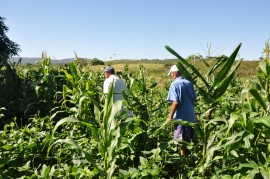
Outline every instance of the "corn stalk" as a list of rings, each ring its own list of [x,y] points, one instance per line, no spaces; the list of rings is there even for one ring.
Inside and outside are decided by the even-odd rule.
[[[78,120],[74,117],[68,117],[61,120],[57,123],[52,132],[51,139],[51,143],[47,153],[49,155],[52,146],[58,143],[63,143],[67,144],[73,148],[80,150],[88,161],[97,169],[104,178],[113,178],[115,170],[117,167],[116,161],[118,156],[117,152],[121,143],[121,139],[123,136],[128,125],[132,122],[132,118],[125,120],[121,120],[120,116],[124,117],[126,112],[122,110],[122,106],[123,101],[119,100],[113,103],[113,84],[106,98],[104,107],[102,111],[99,110],[100,106],[95,103],[95,116],[98,126],[96,126],[90,123]],[[97,149],[99,153],[96,155],[100,155],[102,159],[102,164],[98,164],[94,159],[96,157],[92,152],[82,148],[74,141],[70,139],[59,139],[55,141],[55,133],[58,127],[62,125],[67,122],[74,122],[78,123],[87,127],[91,130],[94,141],[98,141]]]
[[[214,151],[219,149],[219,147],[215,148],[211,147],[215,136],[209,134],[209,130],[208,126],[214,121],[209,121],[212,117],[211,115],[214,108],[219,102],[219,98],[225,93],[229,85],[233,79],[240,64],[243,59],[242,59],[233,67],[236,57],[241,46],[241,42],[231,55],[227,59],[223,60],[217,60],[216,64],[209,71],[206,77],[203,76],[196,67],[183,58],[176,52],[171,48],[169,46],[165,46],[165,48],[179,59],[177,66],[183,76],[194,84],[199,94],[202,98],[206,106],[208,111],[206,112],[207,120],[203,119],[200,122],[202,127],[197,127],[198,132],[202,133],[201,137],[203,148],[202,158],[201,158],[199,170],[202,174],[203,177],[205,177],[205,173],[209,164],[210,159],[212,159]]]
[[[217,105],[219,98],[224,94],[230,83],[234,77],[239,66],[243,59],[239,60],[237,64],[233,67],[236,57],[241,46],[241,42],[227,60],[221,60],[217,61],[213,68],[209,72],[205,78],[196,67],[183,58],[176,52],[171,48],[169,46],[165,46],[165,48],[179,59],[179,61],[177,65],[180,71],[184,77],[192,82],[196,86],[199,93],[202,97],[205,102],[205,104],[209,104],[208,109],[213,107]],[[211,79],[214,78],[214,80]]]
[[[259,72],[258,77],[257,75],[258,80],[257,81],[253,87],[243,89],[242,92],[242,101],[244,110],[252,111],[255,112],[259,112],[261,111],[263,116],[268,116],[270,112],[270,108],[269,104],[270,100],[269,98],[270,90],[270,63],[267,59],[263,59],[265,60],[260,61],[258,66]],[[256,107],[257,104],[259,104],[260,108]]]

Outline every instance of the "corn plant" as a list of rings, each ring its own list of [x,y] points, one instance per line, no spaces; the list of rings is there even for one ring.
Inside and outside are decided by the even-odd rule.
[[[168,46],[165,46],[165,48],[179,59],[179,61],[177,65],[182,75],[187,79],[193,83],[198,91],[199,99],[202,99],[205,107],[206,112],[202,116],[198,116],[199,123],[197,124],[196,131],[198,135],[198,140],[202,142],[202,158],[200,159],[199,170],[204,178],[207,168],[210,164],[209,162],[212,160],[214,152],[221,148],[213,145],[213,141],[217,140],[216,136],[225,129],[216,129],[215,134],[209,132],[213,125],[212,123],[217,120],[213,120],[209,121],[210,118],[212,118],[212,109],[218,105],[222,96],[226,91],[234,77],[242,59],[237,63],[235,67],[232,67],[241,46],[241,43],[238,46],[230,56],[230,57],[224,60],[217,60],[216,64],[212,67],[206,75],[206,77],[202,74],[201,74],[197,68],[183,58],[176,52]],[[205,120],[203,116],[207,116]],[[206,61],[204,62],[209,66]]]
[[[244,85],[234,78],[230,79],[231,70],[236,70],[233,66],[231,57],[220,59],[214,67],[208,66],[208,74],[204,75],[187,64],[179,60],[187,72],[196,84],[196,89],[201,88],[198,92],[199,96],[196,107],[198,123],[190,123],[182,121],[173,121],[186,126],[193,126],[196,131],[196,137],[190,144],[182,141],[175,145],[171,136],[172,130],[166,120],[169,106],[166,102],[167,87],[159,87],[151,77],[147,76],[147,70],[141,64],[137,72],[129,73],[127,64],[125,71],[118,74],[126,83],[129,89],[129,96],[125,96],[125,101],[119,101],[113,104],[111,92],[106,98],[102,92],[102,84],[104,77],[101,72],[93,73],[90,67],[79,67],[75,64],[71,64],[62,69],[55,70],[51,67],[49,58],[45,56],[37,70],[29,69],[21,76],[23,98],[27,114],[32,114],[28,124],[21,125],[19,120],[15,118],[13,122],[4,126],[0,133],[0,178],[121,178],[268,178],[270,169],[269,161],[270,155],[270,128],[268,112],[268,92],[269,65],[263,61],[259,64],[258,81],[251,81],[251,88],[245,85],[245,89],[241,99],[239,95]],[[178,151],[179,144],[186,145],[189,151],[187,156],[179,158]],[[134,118],[127,118],[121,108],[123,103],[134,113]],[[0,122],[7,117],[6,108],[0,108]],[[232,69],[225,75],[219,71],[223,68]],[[207,99],[204,94],[217,97],[217,99]],[[227,83],[221,80],[222,75],[227,79]],[[216,89],[225,90],[222,95]],[[206,59],[203,63],[208,64],[210,59]]]
[[[177,65],[182,75],[193,83],[196,87],[199,93],[207,106],[208,109],[217,106],[218,100],[225,92],[233,78],[240,64],[243,59],[239,60],[239,62],[232,68],[233,63],[234,63],[239,50],[242,44],[239,44],[238,46],[230,56],[227,60],[218,60],[214,66],[209,71],[204,78],[204,74],[201,74],[197,68],[183,58],[176,52],[168,46],[165,46],[165,48],[179,59],[179,61]]]
[[[93,114],[94,110],[94,104],[97,100],[99,96],[98,95],[98,91],[100,90],[97,85],[95,80],[91,79],[93,78],[93,73],[89,72],[83,71],[75,66],[75,63],[71,63],[69,66],[69,69],[61,69],[64,73],[66,78],[67,84],[63,85],[62,97],[63,99],[61,106],[63,109],[67,109],[69,112],[69,114],[75,114],[75,117],[81,120],[89,120],[93,122],[94,116]],[[90,108],[91,112],[88,112]]]
[[[242,96],[243,110],[258,112],[261,112],[263,116],[268,116],[270,112],[270,105],[269,107],[270,97],[269,95],[270,91],[270,63],[267,59],[260,61],[258,69],[259,69],[259,73],[257,77],[259,81],[255,83],[252,88],[248,87],[242,90]],[[260,108],[257,107],[257,103],[258,104]]]
[[[128,106],[131,111],[132,111],[134,116],[136,117],[132,126],[132,130],[136,132],[136,136],[133,136],[132,146],[131,146],[134,156],[133,165],[138,166],[140,162],[140,157],[143,151],[149,149],[153,147],[151,141],[153,141],[152,137],[152,133],[154,129],[158,127],[158,124],[164,122],[164,116],[167,114],[163,111],[167,109],[162,110],[161,106],[167,106],[165,98],[164,93],[161,94],[161,90],[150,88],[149,84],[149,80],[146,75],[147,71],[143,65],[139,65],[139,71],[134,75],[126,75],[127,79],[128,89],[129,96],[123,96],[129,101]],[[156,120],[151,120],[155,115]],[[155,101],[152,100],[155,99]]]
[[[106,178],[111,178],[114,176],[117,166],[116,162],[117,162],[119,146],[121,145],[121,139],[123,136],[128,125],[132,122],[132,118],[125,120],[121,120],[120,116],[124,117],[125,111],[122,111],[122,105],[123,101],[117,101],[113,104],[113,85],[109,91],[108,95],[106,98],[104,108],[102,111],[99,110],[100,106],[97,106],[97,103],[95,103],[95,118],[97,122],[98,126],[92,124],[87,122],[81,121],[74,117],[68,117],[61,120],[57,123],[52,133],[52,137],[51,139],[52,143],[48,150],[48,155],[52,146],[58,143],[64,143],[69,145],[81,151],[85,157],[102,176]],[[56,131],[60,125],[68,122],[75,122],[85,126],[91,130],[93,139],[98,143],[97,147],[98,153],[101,157],[101,162],[95,161],[94,159],[96,156],[92,152],[80,147],[76,142],[70,139],[59,139],[54,141]]]
[[[46,52],[42,52],[42,59],[36,63],[40,64],[37,70],[29,69],[25,71],[24,76],[25,81],[23,81],[24,88],[23,91],[23,96],[22,98],[24,102],[25,106],[24,113],[30,115],[34,115],[32,114],[38,111],[41,116],[45,116],[49,114],[54,107],[59,106],[60,98],[58,92],[62,90],[63,84],[66,83],[60,71],[51,67],[51,59],[47,56]]]

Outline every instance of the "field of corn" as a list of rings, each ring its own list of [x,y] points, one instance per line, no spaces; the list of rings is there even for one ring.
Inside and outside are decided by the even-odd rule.
[[[50,58],[44,53],[39,66],[21,66],[13,63],[9,68],[2,68],[0,76],[1,89],[0,130],[0,178],[136,178],[263,178],[268,179],[270,175],[270,119],[269,115],[270,69],[269,55],[257,62],[247,62],[235,59],[241,47],[240,43],[233,52],[227,57],[216,59],[185,60],[176,52],[166,45],[166,49],[175,56],[178,60],[162,62],[156,64],[146,61],[138,61],[138,64],[121,64],[115,60],[109,63],[117,69],[121,69],[117,73],[126,83],[129,90],[129,96],[125,96],[125,101],[112,102],[112,88],[107,97],[101,92],[104,79],[103,66],[81,65],[75,62],[56,68],[50,64]],[[177,64],[184,77],[188,79],[194,84],[198,97],[195,108],[197,119],[196,124],[180,121],[180,124],[193,126],[196,132],[196,137],[190,144],[182,141],[178,144],[174,144],[172,124],[167,122],[170,104],[166,100],[169,87],[171,81],[170,77],[164,78],[172,64]],[[187,145],[189,152],[187,156],[179,157],[178,150],[180,145]],[[121,105],[126,105],[133,113],[133,117],[126,117],[125,112],[121,110]]]

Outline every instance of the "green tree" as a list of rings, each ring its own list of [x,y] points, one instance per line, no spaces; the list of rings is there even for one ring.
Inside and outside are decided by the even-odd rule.
[[[9,120],[14,116],[18,116],[20,103],[19,104],[19,99],[21,95],[21,81],[16,71],[15,66],[14,64],[10,63],[8,59],[13,56],[17,55],[20,50],[19,45],[9,39],[6,35],[6,32],[10,29],[5,25],[4,20],[6,19],[0,16],[0,94],[2,95],[0,99],[0,107],[4,107],[6,110],[6,114],[4,114],[5,120],[2,116],[0,123],[0,129],[5,124],[9,123]]]
[[[101,60],[97,58],[95,58],[91,60],[90,63],[92,65],[104,65],[105,63]]]
[[[9,57],[12,56],[18,55],[18,53],[20,50],[19,45],[9,39],[6,35],[6,32],[10,29],[5,25],[4,20],[6,19],[0,16],[0,67],[6,66]]]

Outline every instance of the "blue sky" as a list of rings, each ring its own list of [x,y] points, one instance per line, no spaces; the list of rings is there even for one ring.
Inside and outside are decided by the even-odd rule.
[[[0,0],[0,16],[6,18],[5,23],[9,28],[7,35],[10,39],[20,45],[21,51],[19,56],[24,57],[41,57],[42,52],[46,51],[49,56],[54,59],[75,58],[74,50],[79,57],[92,58],[98,58],[102,60],[119,59],[166,59],[175,57],[166,50],[164,46],[168,45],[183,57],[198,53],[204,56],[208,53],[208,45],[211,43],[210,54],[214,56],[223,54],[229,56],[238,45],[242,42],[239,57],[248,60],[255,60],[262,56],[265,43],[270,38],[270,0],[264,0],[180,0],[91,0],[46,0],[42,1],[34,0]]]

